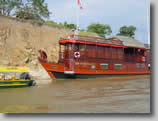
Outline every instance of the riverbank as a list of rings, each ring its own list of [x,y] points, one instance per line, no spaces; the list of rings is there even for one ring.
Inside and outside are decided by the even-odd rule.
[[[48,26],[50,25],[32,23],[28,21],[25,21],[13,19],[4,16],[0,16],[0,56],[0,66],[23,66],[25,65],[30,68],[41,68],[40,64],[37,59],[39,54],[38,51],[39,49],[43,49],[47,52],[48,58],[48,60],[53,62],[57,62],[59,57],[58,58],[59,49],[58,44],[58,40],[61,38],[66,38],[70,35],[72,34],[71,30],[66,28],[61,28],[54,26]]]

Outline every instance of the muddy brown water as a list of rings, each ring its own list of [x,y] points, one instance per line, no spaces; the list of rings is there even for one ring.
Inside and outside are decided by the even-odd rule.
[[[112,77],[101,78],[85,79],[75,79],[57,80],[52,82],[48,84],[39,84],[35,87],[17,88],[4,89],[0,89],[0,112],[3,113],[54,113],[52,112],[59,113],[150,113],[150,75],[140,75],[138,76]],[[41,81],[46,81],[45,79]]]

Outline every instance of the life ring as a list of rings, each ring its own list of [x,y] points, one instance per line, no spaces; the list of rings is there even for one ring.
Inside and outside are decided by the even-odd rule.
[[[80,52],[74,52],[74,57],[76,58],[80,58]]]

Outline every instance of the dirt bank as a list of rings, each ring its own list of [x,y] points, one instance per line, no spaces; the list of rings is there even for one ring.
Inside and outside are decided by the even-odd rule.
[[[70,35],[71,31],[67,29],[63,29],[51,26],[35,23],[13,19],[7,18],[9,17],[0,16],[0,56],[0,66],[22,66],[26,64],[27,67],[32,68],[41,68],[41,67],[37,60],[38,54],[38,50],[41,48],[45,50],[47,52],[49,61],[50,60],[56,62],[58,61],[58,52],[59,50],[58,45],[58,41],[60,37],[64,38]]]

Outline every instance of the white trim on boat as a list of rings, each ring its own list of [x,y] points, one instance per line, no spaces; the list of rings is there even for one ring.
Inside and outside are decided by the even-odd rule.
[[[64,74],[74,74],[74,71],[64,71]]]

